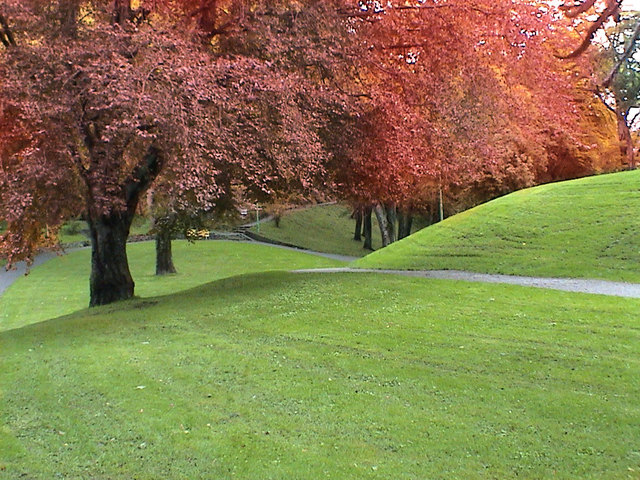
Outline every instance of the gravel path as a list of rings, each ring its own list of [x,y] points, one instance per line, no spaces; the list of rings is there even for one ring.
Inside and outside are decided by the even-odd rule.
[[[453,270],[439,270],[417,271],[360,269],[339,268],[295,270],[296,273],[338,273],[343,272],[392,274],[424,278],[459,280],[475,282],[508,284],[566,291],[635,298],[640,298],[640,284],[602,280],[532,277],[491,274],[485,274]]]
[[[25,262],[19,262],[14,269],[7,271],[4,267],[0,267],[0,295],[17,279],[26,274],[26,266]],[[56,256],[56,254],[52,252],[45,252],[37,255],[35,258],[31,268],[35,267]]]

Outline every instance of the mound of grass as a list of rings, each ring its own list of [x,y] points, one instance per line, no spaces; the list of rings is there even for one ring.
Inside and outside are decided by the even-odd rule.
[[[280,228],[276,226],[274,221],[261,222],[259,228],[255,226],[250,230],[267,238],[315,251],[358,257],[366,255],[370,251],[362,249],[363,243],[353,240],[355,220],[351,218],[351,210],[341,204],[316,206],[287,212],[281,218]],[[373,226],[372,245],[375,250],[381,247],[380,232],[374,215],[372,220]]]
[[[417,269],[456,269],[480,272],[558,277],[595,278],[640,282],[640,222],[637,217],[640,206],[640,170],[605,175],[546,185],[520,191],[490,202],[449,218],[356,262],[356,266],[368,268]]]
[[[260,245],[218,241],[206,241],[191,243],[184,241],[173,241],[174,262],[179,274],[159,277],[155,275],[155,246],[153,242],[134,243],[127,246],[128,257],[132,274],[136,283],[135,294],[142,297],[162,295],[188,289],[218,279],[244,273],[272,270],[283,270],[299,268],[315,268],[339,266],[341,262],[298,252]],[[81,249],[51,260],[32,270],[28,276],[21,278],[0,296],[0,331],[55,317],[85,308],[89,300],[90,249]]]
[[[171,296],[130,301],[0,333],[0,422],[0,478],[132,479],[236,478],[251,479],[393,479],[509,478],[611,479],[637,476],[640,414],[640,301],[502,286],[435,281],[368,274],[292,274],[280,272],[232,277]]]

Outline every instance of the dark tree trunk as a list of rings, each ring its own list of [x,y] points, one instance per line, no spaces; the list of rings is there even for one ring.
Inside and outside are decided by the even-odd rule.
[[[172,254],[172,248],[171,229],[160,229],[156,234],[155,244],[156,242],[156,275],[164,275],[177,273],[173,263]]]
[[[374,209],[378,223],[381,235],[382,243],[382,247],[386,247],[392,243],[392,236],[390,235],[390,231],[389,224],[387,218],[387,212],[380,205],[376,205]]]
[[[114,7],[112,17],[112,22],[115,24],[124,25],[133,18],[133,11],[131,7],[131,0],[114,0]]]
[[[398,240],[406,237],[410,235],[412,226],[413,217],[408,213],[400,211],[398,214]]]
[[[133,217],[132,213],[124,212],[89,219],[89,225],[91,236],[92,253],[91,260],[90,291],[90,306],[104,305],[117,301],[132,298],[134,291],[134,283],[129,269],[126,251],[126,243]]]
[[[62,35],[73,38],[77,37],[78,27],[78,18],[80,7],[79,0],[61,0],[58,8]]]
[[[0,41],[4,46],[8,48],[12,46],[16,46],[15,38],[11,29],[9,25],[6,17],[0,12]]]
[[[619,140],[620,140],[620,150],[629,170],[633,170],[636,168],[634,155],[633,140],[627,121],[626,113],[621,111],[616,111]]]
[[[372,243],[372,209],[369,205],[363,209],[363,230],[364,242],[363,247],[364,249],[373,250]]]
[[[384,206],[386,214],[389,236],[392,244],[397,238],[396,234],[397,212],[395,204],[388,204]]]
[[[90,306],[103,305],[133,297],[134,283],[129,269],[126,251],[126,244],[133,218],[141,195],[149,186],[159,173],[163,163],[162,153],[152,144],[141,161],[133,170],[122,186],[122,192],[126,207],[123,211],[112,211],[107,214],[95,213],[96,207],[93,203],[92,186],[92,178],[82,169],[83,175],[89,191],[88,212],[88,221],[91,235],[92,251],[90,283]],[[86,141],[90,152],[97,150],[92,126],[88,124]]]
[[[357,241],[361,241],[361,232],[363,220],[362,209],[359,207],[355,209],[354,213],[354,217],[356,222],[355,227],[353,240]]]

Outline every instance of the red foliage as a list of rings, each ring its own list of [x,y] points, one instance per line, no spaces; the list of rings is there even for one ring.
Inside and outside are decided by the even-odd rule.
[[[10,262],[30,257],[44,242],[44,233],[52,234],[67,217],[85,214],[92,232],[92,303],[105,303],[134,293],[123,247],[132,217],[142,193],[155,182],[154,193],[166,215],[189,215],[231,206],[231,188],[240,184],[252,199],[262,200],[275,193],[294,190],[307,195],[326,184],[325,160],[331,157],[321,136],[328,127],[325,117],[339,103],[325,84],[332,78],[328,57],[338,44],[326,32],[330,29],[322,2],[307,8],[295,2],[251,2],[239,0],[157,0],[140,2],[136,11],[129,0],[81,2],[77,0],[9,0],[1,6],[0,39],[6,48],[0,59],[1,111],[17,129],[2,131],[3,169],[0,185],[0,216],[9,222],[0,247]],[[114,297],[94,295],[99,290],[112,290]],[[24,127],[24,140],[17,141]]]
[[[342,10],[359,40],[356,56],[359,60],[357,82],[362,94],[362,113],[348,171],[339,178],[346,194],[357,203],[396,203],[407,209],[420,209],[439,187],[458,191],[481,187],[491,196],[549,179],[550,146],[559,137],[576,144],[580,143],[580,118],[575,99],[576,84],[587,72],[558,59],[555,53],[571,44],[574,38],[568,25],[552,5],[541,2],[520,2],[485,0],[435,2],[427,0],[414,3],[362,1],[358,10]]]

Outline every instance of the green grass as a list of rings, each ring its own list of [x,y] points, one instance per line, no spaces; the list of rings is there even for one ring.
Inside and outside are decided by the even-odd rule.
[[[279,229],[273,221],[261,222],[259,232],[257,227],[252,227],[252,231],[268,238],[304,248],[310,250],[359,257],[366,255],[370,252],[362,248],[363,243],[353,240],[355,225],[355,220],[350,218],[352,211],[343,205],[336,204],[312,207],[288,212],[284,214]],[[372,246],[375,250],[381,247],[380,233],[377,222],[373,214]]]
[[[541,186],[514,193],[454,216],[356,262],[357,266],[365,268],[419,269],[456,269],[480,272],[559,277],[594,278],[640,282],[640,170],[599,176]]]
[[[153,242],[134,243],[127,246],[128,257],[132,274],[136,283],[135,294],[142,297],[161,295],[188,289],[214,280],[239,274],[259,271],[340,266],[341,262],[293,251],[258,245],[219,241],[202,241],[191,243],[184,241],[173,241],[174,262],[179,274],[159,277],[155,275],[155,254]],[[18,280],[0,298],[0,330],[10,329],[83,309],[89,304],[90,249],[81,249],[53,259],[32,270],[29,275]]]
[[[640,301],[512,287],[365,274],[292,274],[279,272],[246,275],[224,279],[171,296],[127,301],[0,333],[0,478],[5,479],[266,479],[437,479],[510,478],[609,479],[637,478],[640,468]]]
[[[505,478],[619,479],[640,478],[640,300],[550,291],[522,287],[432,280],[375,274],[293,274],[277,270],[338,265],[330,260],[274,248],[223,242],[175,243],[177,276],[154,277],[152,243],[128,246],[139,299],[87,310],[88,249],[49,261],[11,287],[0,299],[0,479],[228,479],[476,479]],[[633,217],[638,207],[638,171],[540,187],[503,198],[446,221],[359,261],[358,265],[397,268],[454,268],[511,273],[632,279],[640,251]],[[297,226],[326,243],[327,232],[302,223]],[[348,218],[343,242],[349,241],[353,224]]]

